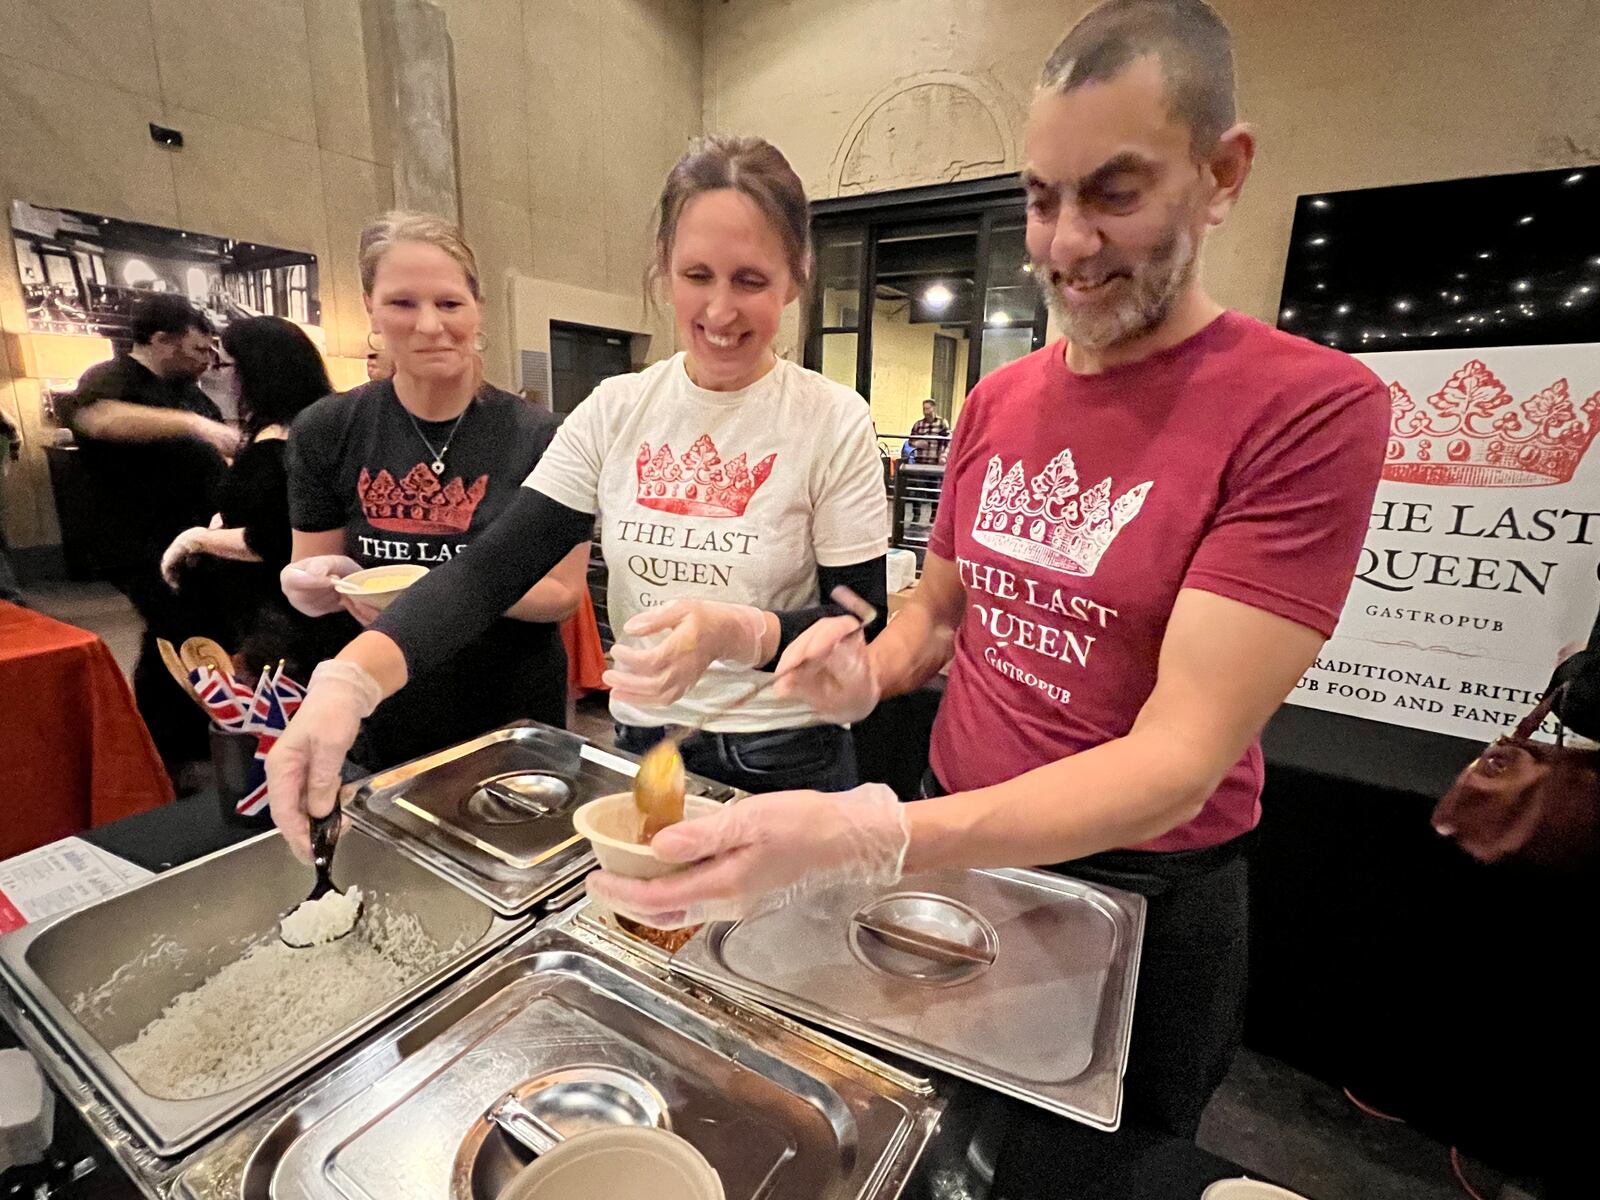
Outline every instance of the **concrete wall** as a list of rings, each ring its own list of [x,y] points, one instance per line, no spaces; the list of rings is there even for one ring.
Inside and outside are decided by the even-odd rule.
[[[652,209],[667,171],[701,128],[701,11],[697,0],[438,0],[446,15],[454,51],[462,221],[484,271],[488,301],[486,375],[508,387],[517,381],[515,350],[547,348],[534,328],[514,333],[510,300],[513,275],[610,294],[630,314],[629,331],[639,324]],[[672,353],[669,319],[650,322],[650,357]]]
[[[1208,279],[1222,301],[1269,320],[1275,312],[1295,195],[1308,192],[1600,162],[1600,5],[1591,0],[1214,0],[1236,35],[1241,111],[1258,126],[1262,152],[1241,208],[1208,245]],[[783,148],[816,198],[995,174],[1018,168],[1020,122],[1042,61],[1063,32],[1091,5],[1080,0],[706,0],[706,129],[762,134]]]

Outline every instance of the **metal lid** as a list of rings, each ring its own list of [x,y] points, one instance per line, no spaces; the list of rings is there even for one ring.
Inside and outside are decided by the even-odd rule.
[[[1144,898],[1038,870],[943,871],[908,878],[894,888],[841,888],[741,921],[709,924],[671,958],[672,971],[730,994],[744,996],[1103,1130],[1118,1127],[1144,919]]]

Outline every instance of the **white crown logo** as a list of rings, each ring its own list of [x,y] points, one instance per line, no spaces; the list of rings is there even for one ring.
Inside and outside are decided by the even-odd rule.
[[[1112,502],[1110,477],[1080,495],[1077,474],[1070,449],[1062,449],[1032,481],[1026,481],[1020,458],[1003,476],[1000,456],[989,459],[973,534],[973,539],[1010,557],[1071,575],[1093,576],[1100,559],[1124,527],[1137,515],[1153,480],[1135,486]]]

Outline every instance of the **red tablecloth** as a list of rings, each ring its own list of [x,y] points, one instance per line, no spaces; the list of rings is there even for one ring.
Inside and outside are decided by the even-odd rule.
[[[579,609],[561,625],[561,633],[568,659],[569,690],[574,697],[606,688],[600,679],[607,666],[597,624],[595,611],[590,594],[586,588],[582,591]]]
[[[165,804],[173,799],[171,786],[125,680],[107,646],[95,634],[0,601],[0,858],[12,856],[68,835]]]

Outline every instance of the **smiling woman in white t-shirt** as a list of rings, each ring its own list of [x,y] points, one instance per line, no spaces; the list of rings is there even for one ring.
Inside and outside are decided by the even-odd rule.
[[[763,694],[723,717],[712,716],[747,688],[804,628],[839,610],[822,599],[843,583],[884,611],[887,522],[881,469],[867,405],[855,392],[776,356],[772,346],[784,310],[805,288],[810,270],[808,208],[802,184],[780,152],[760,138],[710,137],[691,147],[669,175],[659,203],[652,282],[663,285],[673,305],[680,353],[637,374],[608,378],[567,419],[512,506],[457,559],[431,572],[313,676],[307,698],[267,761],[274,819],[304,856],[308,816],[330,811],[340,764],[362,719],[413,675],[447,659],[591,532],[599,513],[612,625],[621,632],[608,682],[621,746],[642,751],[670,724],[706,724],[681,747],[688,768],[751,791],[853,786],[857,772],[847,731],[820,721],[805,703]]]

